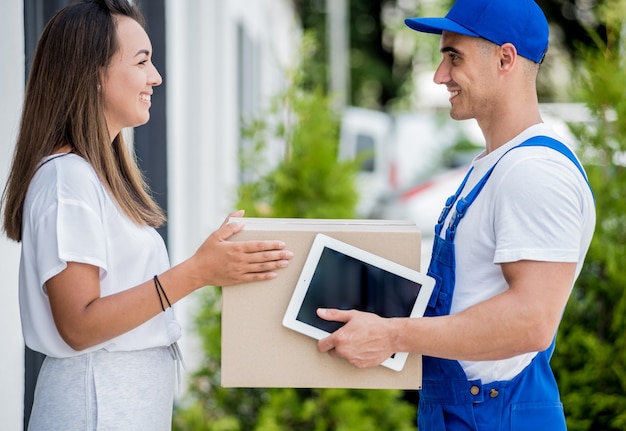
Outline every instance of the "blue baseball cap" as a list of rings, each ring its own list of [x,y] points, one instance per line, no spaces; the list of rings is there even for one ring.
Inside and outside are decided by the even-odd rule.
[[[405,24],[416,31],[435,34],[440,34],[445,31],[476,37],[480,37],[499,45],[510,43],[516,47],[518,54],[537,63],[541,63],[548,49],[549,35],[548,23],[543,12],[534,0],[457,0],[448,13],[445,18],[409,18],[405,20]]]

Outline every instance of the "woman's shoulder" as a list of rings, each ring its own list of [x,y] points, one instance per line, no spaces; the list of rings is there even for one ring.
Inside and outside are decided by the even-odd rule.
[[[49,156],[42,161],[33,179],[31,186],[32,189],[42,191],[46,189],[50,192],[54,190],[54,194],[59,198],[74,199],[83,199],[89,197],[98,199],[102,196],[103,186],[98,176],[92,166],[83,158],[73,153]]]
[[[46,157],[42,159],[37,169],[37,173],[53,173],[64,172],[70,174],[74,173],[83,175],[94,172],[92,166],[82,157],[72,152],[69,153],[55,154]]]
[[[73,153],[65,153],[58,155],[54,155],[44,158],[41,162],[37,170],[36,175],[40,175],[44,177],[53,177],[67,179],[86,181],[94,180],[99,181],[96,173],[91,164],[82,157]]]

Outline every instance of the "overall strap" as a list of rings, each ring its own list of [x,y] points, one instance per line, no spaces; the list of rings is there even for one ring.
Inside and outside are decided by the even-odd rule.
[[[498,163],[506,154],[515,149],[521,147],[525,147],[542,146],[550,148],[564,155],[575,165],[582,175],[591,190],[588,179],[584,170],[571,150],[567,146],[555,139],[545,136],[535,136],[506,151],[486,173],[466,197],[460,198],[457,203],[455,212],[446,230],[446,239],[453,242],[458,224],[465,214],[469,207],[474,201],[486,183]],[[459,198],[455,194],[454,199]]]
[[[474,167],[471,167],[460,185],[455,193],[451,196],[447,198],[445,205],[441,213],[435,226],[435,235],[439,236],[443,227],[445,221],[449,213],[468,180]]]
[[[518,145],[517,147],[544,146],[559,152],[568,158],[577,168],[591,189],[588,178],[583,168],[572,151],[563,143],[553,138],[546,136],[535,136]]]

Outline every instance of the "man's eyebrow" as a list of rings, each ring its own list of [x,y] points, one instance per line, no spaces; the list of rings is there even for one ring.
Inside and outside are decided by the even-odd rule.
[[[445,46],[440,49],[440,51],[442,54],[447,53],[462,54],[459,50],[453,47],[449,46]]]
[[[150,55],[150,51],[146,49],[141,49],[135,54],[135,58],[136,57],[140,55],[144,55],[148,56]]]

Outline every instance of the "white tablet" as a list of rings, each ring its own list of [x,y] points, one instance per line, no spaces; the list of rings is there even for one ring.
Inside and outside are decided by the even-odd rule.
[[[422,317],[424,313],[435,284],[434,279],[424,274],[323,234],[317,234],[315,238],[295,288],[283,320],[283,325],[291,329],[319,340],[340,328],[344,323],[327,321],[317,317],[316,310],[321,308],[353,309],[374,313],[382,317]],[[397,371],[402,370],[408,356],[407,352],[398,352],[380,364]]]

